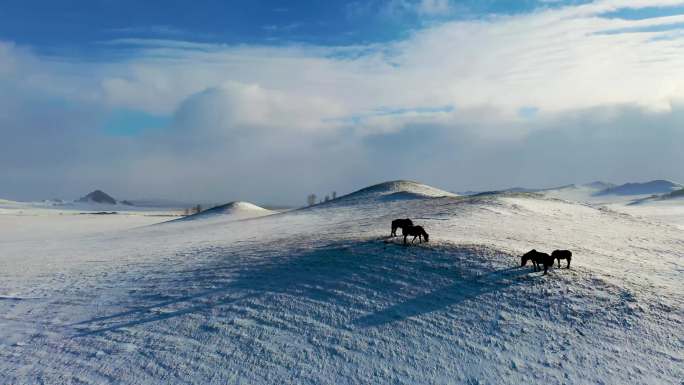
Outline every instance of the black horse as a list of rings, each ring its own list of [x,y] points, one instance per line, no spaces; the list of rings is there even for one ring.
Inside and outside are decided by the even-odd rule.
[[[407,244],[407,236],[413,236],[411,243],[413,243],[417,237],[419,239],[419,243],[422,243],[422,239],[424,238],[425,242],[429,242],[429,236],[427,232],[420,226],[406,226],[402,228],[402,233],[404,237],[404,244]]]
[[[404,219],[397,219],[392,221],[391,226],[391,236],[394,237],[396,236],[396,232],[397,228],[402,228],[402,232],[406,227],[410,227],[413,226],[413,222],[409,219],[408,218]]]
[[[539,252],[534,249],[521,256],[521,267],[526,265],[527,261],[531,260],[533,264],[534,271],[540,271],[541,269],[540,265],[544,265],[544,274],[546,274],[548,267],[552,267],[554,263],[554,257],[546,253]]]
[[[552,258],[557,260],[558,264],[558,268],[560,268],[560,260],[563,259],[567,260],[567,267],[569,270],[572,256],[572,252],[568,250],[556,250],[551,253]]]

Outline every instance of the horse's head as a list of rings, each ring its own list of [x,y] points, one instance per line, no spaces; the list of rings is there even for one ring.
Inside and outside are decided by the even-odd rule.
[[[530,251],[521,256],[521,267],[525,266],[528,261],[532,259],[532,257],[536,252],[536,250],[534,249]]]
[[[425,242],[429,242],[429,236],[427,232],[423,229],[422,234],[423,232],[423,236],[425,240]]]

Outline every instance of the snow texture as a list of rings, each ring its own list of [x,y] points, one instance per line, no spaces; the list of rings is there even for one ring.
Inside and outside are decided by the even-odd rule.
[[[242,220],[219,215],[211,220],[179,221],[140,227],[167,219],[140,212],[123,215],[68,215],[58,210],[41,209],[40,215],[20,215],[21,205],[5,205],[0,218],[0,384],[68,383],[263,384],[680,384],[684,377],[683,288],[684,231],[654,216],[634,216],[613,207],[559,198],[554,191],[543,194],[514,193],[461,197],[410,182],[381,184],[315,207]],[[520,265],[520,255],[532,248],[548,252],[558,248],[573,250],[572,268],[554,268],[545,276]],[[430,233],[430,243],[401,246],[399,238],[388,238],[391,219],[410,217]]]

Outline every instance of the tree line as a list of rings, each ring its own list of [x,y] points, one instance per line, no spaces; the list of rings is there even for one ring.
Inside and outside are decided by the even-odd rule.
[[[323,197],[319,198],[318,197],[315,193],[312,193],[307,196],[307,204],[308,206],[312,206],[318,203],[323,203],[337,198],[337,194],[335,190],[331,194],[327,194]]]

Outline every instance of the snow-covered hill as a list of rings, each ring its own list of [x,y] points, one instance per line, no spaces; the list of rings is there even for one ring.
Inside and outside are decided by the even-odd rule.
[[[443,197],[454,197],[458,195],[456,194],[417,182],[404,180],[395,180],[381,183],[364,188],[323,204],[324,205],[335,205],[340,204],[344,205],[383,201],[415,199]]]
[[[269,210],[248,202],[235,201],[222,205],[216,206],[198,213],[176,220],[181,221],[216,218],[237,220],[242,219],[251,218],[275,214],[276,211]]]
[[[628,195],[633,196],[637,195],[658,194],[670,193],[675,190],[681,189],[683,186],[677,183],[665,180],[656,180],[652,181],[639,183],[628,183],[603,190],[597,193],[597,195]]]
[[[536,194],[463,197],[427,195],[410,199],[383,199],[406,188],[375,187],[358,191],[345,205],[330,204],[242,221],[188,221],[65,240],[2,242],[0,260],[0,383],[274,384],[405,384],[422,383],[445,384],[589,384],[679,384],[684,376],[684,341],[679,332],[684,321],[683,281],[684,231],[662,222]],[[546,276],[532,272],[531,265],[521,268],[519,255],[532,248],[544,251],[565,247],[573,251],[572,269],[554,269]],[[389,236],[391,219],[408,216],[430,232],[430,243],[405,247]],[[5,224],[1,230],[11,236],[13,228]]]

